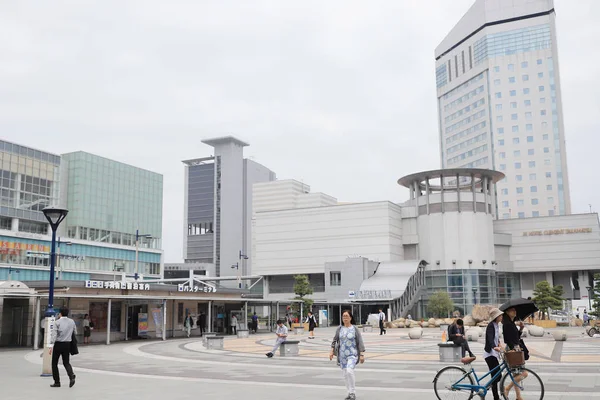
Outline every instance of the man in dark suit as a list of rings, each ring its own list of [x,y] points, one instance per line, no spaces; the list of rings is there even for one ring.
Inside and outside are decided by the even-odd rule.
[[[206,316],[204,312],[201,312],[199,316],[198,317],[197,324],[200,329],[200,337],[202,337],[206,327]]]
[[[449,326],[448,330],[449,336],[449,340],[455,344],[461,346],[462,350],[462,357],[465,357],[466,353],[469,353],[470,357],[474,357],[474,355],[470,349],[467,339],[465,338],[465,334],[464,323],[462,319],[458,319],[456,322]]]

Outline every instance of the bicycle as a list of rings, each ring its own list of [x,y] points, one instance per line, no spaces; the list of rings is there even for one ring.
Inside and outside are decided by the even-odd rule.
[[[589,330],[588,328],[587,332],[590,337],[594,337],[594,335],[599,334],[600,334],[600,329],[597,328],[599,327],[596,327],[592,326],[594,327],[589,327]]]
[[[476,371],[472,368],[472,363],[475,359],[468,359],[464,364],[469,367],[469,370],[459,366],[447,366],[438,371],[433,381],[435,394],[439,400],[452,399],[459,399],[463,398],[469,400],[478,395],[482,400],[486,396],[494,380],[504,373],[500,383],[499,390],[500,394],[504,399],[509,400],[516,399],[516,393],[513,387],[509,392],[508,398],[504,392],[504,388],[511,383],[522,391],[521,396],[525,395],[527,400],[531,400],[535,399],[542,400],[544,396],[545,389],[541,378],[533,371],[523,366],[518,366],[512,367],[508,365],[503,353],[501,364],[481,377],[478,377]],[[519,382],[515,381],[515,377],[520,375],[524,372],[528,373],[527,377]],[[487,383],[482,382],[487,376],[491,376]]]

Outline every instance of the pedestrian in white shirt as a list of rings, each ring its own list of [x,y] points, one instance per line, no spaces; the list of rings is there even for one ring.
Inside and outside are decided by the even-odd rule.
[[[50,352],[52,359],[52,371],[54,383],[51,387],[61,387],[59,370],[58,369],[58,360],[62,357],[63,364],[67,372],[70,382],[69,387],[72,387],[75,383],[75,376],[70,361],[71,342],[76,330],[75,322],[68,317],[69,309],[63,306],[60,310],[58,318],[55,323],[55,327],[51,333],[51,343],[53,346]]]
[[[237,334],[237,327],[238,321],[236,316],[232,314],[230,322],[231,330],[232,334],[235,335]]]
[[[274,355],[274,353],[281,345],[283,343],[287,340],[288,332],[288,330],[281,320],[277,320],[277,328],[276,333],[277,337],[276,342],[271,352],[270,352],[265,355],[269,358],[272,358]]]
[[[379,312],[379,319],[380,335],[386,334],[387,333],[385,328],[384,325],[386,319],[385,314],[384,314],[382,309],[380,307]]]

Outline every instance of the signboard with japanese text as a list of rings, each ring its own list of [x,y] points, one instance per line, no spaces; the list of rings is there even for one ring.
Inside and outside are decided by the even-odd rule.
[[[190,286],[186,284],[179,284],[178,287],[178,291],[181,292],[196,292],[213,293],[217,292],[217,291],[216,287],[209,286],[207,285],[203,286],[199,286],[195,285],[194,286]]]
[[[128,290],[149,291],[151,285],[142,283],[135,282],[105,281],[100,281],[88,280],[84,283],[86,288],[99,289],[107,289]]]
[[[592,228],[575,228],[571,229],[553,229],[541,231],[537,231],[523,232],[523,236],[543,236],[560,235],[567,234],[588,233],[592,233]]]

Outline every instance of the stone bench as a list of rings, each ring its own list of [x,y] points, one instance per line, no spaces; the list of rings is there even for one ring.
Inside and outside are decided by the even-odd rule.
[[[206,337],[206,348],[212,350],[221,350],[223,349],[223,345],[224,339],[222,336],[214,336],[210,337]]]
[[[249,330],[243,329],[238,329],[237,332],[237,337],[240,338],[248,338],[249,336]]]
[[[460,362],[462,355],[462,350],[460,345],[457,345],[452,342],[448,342],[444,343],[438,343],[440,362]]]
[[[363,332],[372,332],[373,330],[373,326],[371,325],[364,325],[363,328]]]
[[[216,333],[204,333],[203,338],[202,336],[203,344],[205,347],[207,344],[207,339],[210,337],[215,337],[216,335]]]
[[[291,356],[295,356],[299,355],[299,343],[301,342],[294,340],[288,340],[284,342],[283,342],[280,347],[280,356],[283,357]]]
[[[300,335],[304,334],[304,327],[294,327],[293,330],[294,330],[294,334],[296,335]]]

